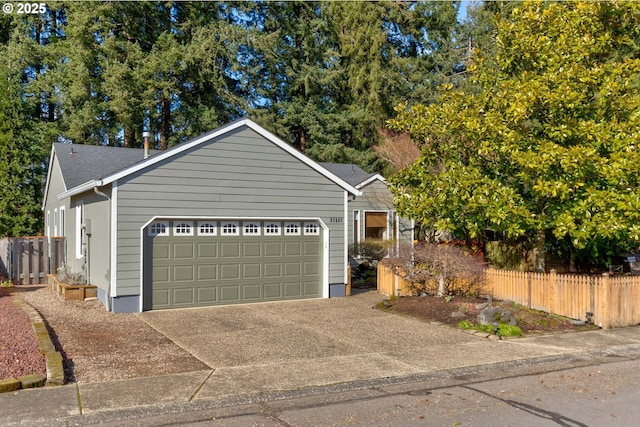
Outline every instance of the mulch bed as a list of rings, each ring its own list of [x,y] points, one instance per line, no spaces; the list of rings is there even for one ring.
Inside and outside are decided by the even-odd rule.
[[[391,311],[420,318],[429,321],[434,321],[453,326],[464,320],[477,324],[477,317],[481,310],[480,305],[488,301],[484,299],[456,296],[448,300],[442,297],[430,296],[421,297],[417,296],[406,296],[390,301],[386,308]],[[499,305],[510,310],[518,321],[518,325],[524,334],[556,333],[600,329],[594,325],[577,325],[567,318],[531,309],[506,301],[494,301],[492,305]]]

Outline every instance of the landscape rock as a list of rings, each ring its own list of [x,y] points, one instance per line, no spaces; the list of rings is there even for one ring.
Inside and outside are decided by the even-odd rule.
[[[500,307],[489,306],[482,310],[478,315],[477,320],[479,324],[488,325],[493,325],[494,323],[498,323],[507,324],[513,326],[517,325],[517,321],[510,310]]]

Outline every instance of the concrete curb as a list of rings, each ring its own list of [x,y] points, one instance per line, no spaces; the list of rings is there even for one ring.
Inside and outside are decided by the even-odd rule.
[[[28,315],[38,342],[41,352],[45,357],[47,377],[45,381],[40,375],[29,375],[19,378],[20,388],[27,388],[38,387],[46,385],[64,385],[64,376],[63,361],[61,353],[56,350],[50,336],[43,318],[32,306],[20,299],[14,287],[10,286],[9,291],[14,300],[13,303],[18,306]]]

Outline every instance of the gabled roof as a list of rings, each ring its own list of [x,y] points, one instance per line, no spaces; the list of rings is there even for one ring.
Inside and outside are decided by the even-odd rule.
[[[140,161],[144,160],[144,149],[123,148],[104,146],[55,143],[53,145],[63,177],[65,188],[70,189],[92,180],[96,180],[123,169]],[[160,152],[156,150],[150,150],[150,156]]]
[[[306,156],[276,136],[249,119],[244,118],[209,132],[164,151],[157,152],[148,158],[135,160],[135,154],[118,154],[117,165],[110,166],[93,164],[85,164],[81,161],[76,163],[83,165],[82,172],[66,172],[70,180],[65,192],[57,195],[58,199],[72,196],[90,190],[95,187],[101,187],[197,146],[224,135],[244,126],[248,127],[288,153],[328,178],[347,191],[355,195],[360,195],[360,191],[351,184]],[[102,154],[104,163],[111,162],[111,158],[104,159],[107,154]],[[102,146],[83,146],[101,149],[111,148]],[[119,149],[114,150],[138,151],[141,156],[142,150]],[[74,152],[80,145],[67,145],[74,148]],[[64,165],[68,167],[71,162]],[[65,176],[65,184],[68,177]],[[68,150],[66,155],[71,154]]]
[[[339,177],[355,187],[355,188],[359,189],[376,179],[386,183],[384,178],[380,175],[375,173],[368,173],[356,165],[352,164],[329,163],[323,162],[321,165],[332,172]]]

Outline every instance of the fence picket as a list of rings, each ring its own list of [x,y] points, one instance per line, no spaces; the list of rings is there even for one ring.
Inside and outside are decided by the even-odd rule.
[[[33,237],[24,237],[0,239],[0,274],[11,280],[16,284],[39,284],[46,283],[46,275],[56,272],[63,262],[64,258],[64,237],[49,237],[37,236]]]

